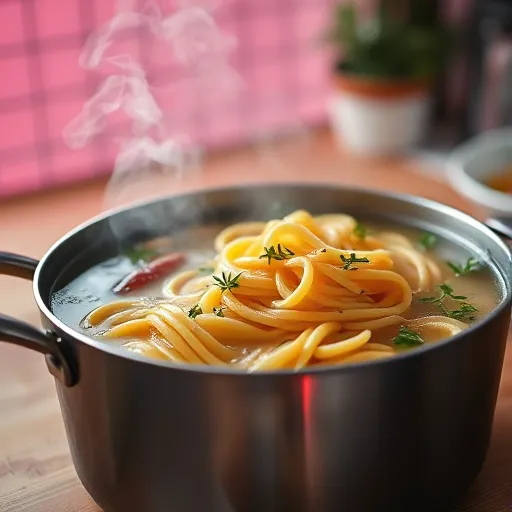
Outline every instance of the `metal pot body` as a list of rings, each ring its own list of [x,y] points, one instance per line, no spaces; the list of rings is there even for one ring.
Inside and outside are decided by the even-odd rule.
[[[250,375],[158,364],[128,355],[123,356],[72,330],[49,312],[49,298],[57,283],[67,281],[115,249],[108,246],[116,216],[133,215],[137,208],[117,213],[78,229],[50,250],[35,272],[34,289],[48,335],[30,341],[9,318],[0,323],[0,338],[37,348],[46,343],[47,362],[54,375],[72,456],[78,475],[93,499],[107,512],[244,512],[419,511],[446,510],[465,492],[480,471],[489,443],[510,318],[510,286],[504,283],[503,302],[486,319],[451,340],[384,361],[303,373],[277,373]],[[178,201],[201,203],[206,216],[213,214],[216,219],[262,217],[258,205],[286,198],[287,209],[305,206],[314,212],[345,211],[356,213],[362,204],[370,217],[384,210],[409,221],[427,222],[488,250],[499,279],[505,280],[510,274],[510,253],[497,237],[471,218],[435,203],[328,187],[272,186],[237,191],[216,191],[137,207],[154,219],[163,211],[169,223],[184,211]],[[189,222],[204,222],[202,214]],[[71,261],[64,270],[57,262]]]
[[[107,354],[84,344],[78,344],[79,383],[71,388],[56,384],[71,450],[78,475],[93,499],[106,511],[196,512],[329,511],[347,510],[362,511],[442,511],[466,490],[481,468],[489,442],[508,324],[508,310],[458,342],[418,357],[346,371],[312,375],[251,377],[196,373],[143,364]]]

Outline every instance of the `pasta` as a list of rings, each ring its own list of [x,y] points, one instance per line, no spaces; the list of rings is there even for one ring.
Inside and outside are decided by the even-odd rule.
[[[379,331],[401,328],[411,340],[432,341],[454,335],[467,327],[464,316],[446,314],[409,318],[414,294],[430,291],[442,283],[443,273],[429,253],[419,249],[405,236],[392,232],[373,234],[361,233],[355,218],[342,214],[314,216],[301,209],[280,220],[236,224],[223,230],[215,240],[216,257],[212,263],[212,275],[204,275],[197,269],[178,272],[163,285],[163,298],[121,300],[101,306],[87,316],[83,326],[99,329],[98,336],[106,340],[122,340],[127,350],[176,363],[227,366],[253,371],[288,369],[299,370],[309,366],[343,364],[389,358],[398,352],[398,347],[382,341]]]

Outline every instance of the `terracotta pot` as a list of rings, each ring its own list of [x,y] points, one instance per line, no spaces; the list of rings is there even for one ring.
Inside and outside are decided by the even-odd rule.
[[[394,154],[404,151],[421,140],[426,131],[430,100],[430,87],[428,83],[408,80],[394,80],[378,79],[344,73],[336,73],[333,78],[334,92],[330,101],[329,110],[333,128],[340,145],[355,152],[373,155]]]

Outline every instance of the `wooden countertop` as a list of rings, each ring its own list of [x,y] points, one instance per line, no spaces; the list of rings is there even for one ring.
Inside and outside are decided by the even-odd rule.
[[[72,465],[52,379],[48,373],[42,356],[25,349],[0,343],[0,510],[7,512],[92,512],[98,510],[79,482]],[[211,157],[207,162],[202,173],[194,173],[182,183],[173,184],[173,191],[240,182],[277,181],[287,180],[349,184],[414,194],[434,199],[475,214],[471,206],[444,184],[436,172],[411,161],[387,159],[368,159],[345,155],[334,147],[328,134],[322,133],[313,135],[299,144],[283,143],[276,147],[250,148]],[[40,258],[51,244],[73,227],[101,211],[104,182],[81,185],[0,204],[0,249]],[[512,350],[508,349],[506,358],[490,451],[483,471],[464,501],[455,512],[496,512],[512,510]],[[38,313],[31,292],[31,282],[0,276],[0,311],[38,325]]]

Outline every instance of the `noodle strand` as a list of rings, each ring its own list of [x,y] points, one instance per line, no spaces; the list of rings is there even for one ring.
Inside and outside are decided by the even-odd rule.
[[[396,351],[390,341],[400,327],[412,330],[419,339],[431,342],[456,334],[467,327],[466,323],[444,316],[426,316],[414,318],[413,296],[415,292],[432,290],[442,282],[443,272],[433,258],[417,248],[403,235],[391,232],[376,234],[359,233],[356,219],[344,214],[314,216],[300,209],[280,220],[236,224],[228,227],[217,236],[214,244],[218,254],[212,264],[217,280],[196,270],[184,270],[167,280],[163,289],[164,299],[138,299],[117,301],[101,306],[89,314],[83,322],[84,329],[95,329],[95,335],[108,340],[120,339],[126,349],[145,356],[168,360],[173,363],[222,366],[231,365],[251,372],[289,368],[297,370],[311,366],[355,363],[392,357]]]

